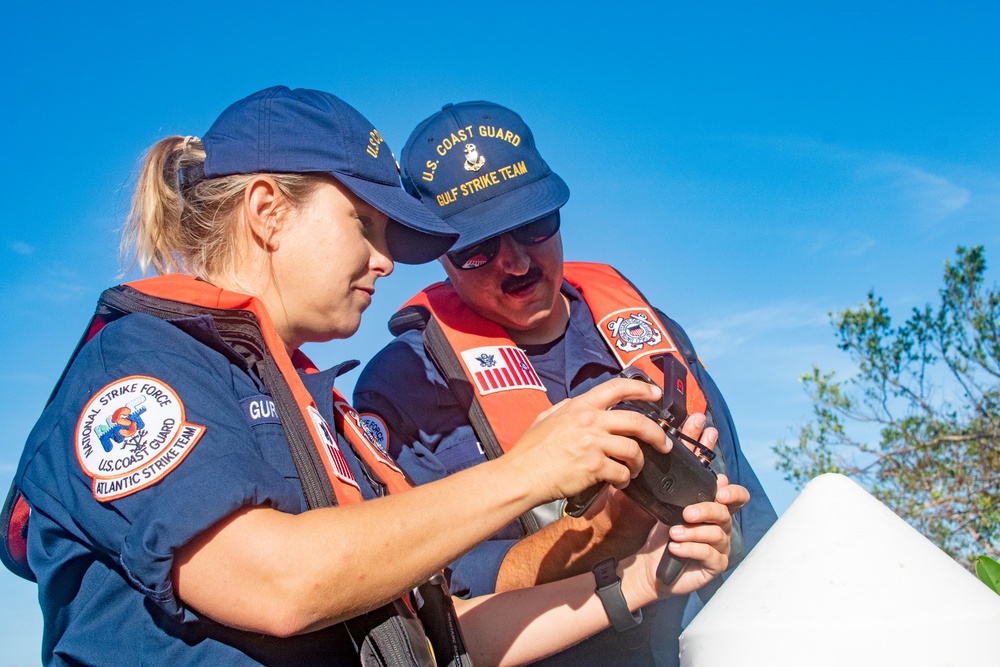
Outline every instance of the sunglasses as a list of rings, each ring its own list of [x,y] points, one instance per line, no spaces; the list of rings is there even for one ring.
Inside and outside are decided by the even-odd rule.
[[[471,270],[479,268],[489,263],[498,255],[501,245],[501,234],[487,239],[479,243],[464,249],[446,254],[448,258],[456,268],[463,270]],[[523,246],[532,246],[540,244],[548,240],[559,231],[560,223],[560,216],[558,210],[553,213],[540,219],[507,232],[515,242]]]

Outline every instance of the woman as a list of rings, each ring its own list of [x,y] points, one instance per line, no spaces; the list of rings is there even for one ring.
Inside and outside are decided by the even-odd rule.
[[[448,630],[447,609],[432,606],[433,588],[412,596],[407,593],[530,507],[574,494],[602,480],[623,487],[642,464],[635,437],[666,450],[665,436],[652,422],[630,412],[605,410],[625,398],[655,400],[658,390],[642,383],[614,380],[556,408],[530,430],[509,456],[411,491],[399,471],[375,450],[332,385],[337,369],[318,374],[298,350],[303,343],[352,336],[375,291],[374,284],[400,261],[419,263],[442,255],[452,240],[446,228],[399,188],[394,159],[377,131],[351,107],[327,93],[276,87],[252,95],[226,109],[203,139],[172,137],[154,145],[146,159],[124,239],[145,269],[169,274],[106,292],[87,342],[79,348],[27,444],[14,482],[29,502],[28,559],[39,584],[45,623],[42,657],[46,664],[427,664],[421,621],[453,645],[435,644],[439,659],[462,651]],[[544,586],[457,603],[470,654],[481,664],[518,664],[552,653],[608,625],[608,617],[587,574]],[[632,611],[663,595],[693,591],[727,566],[729,509],[717,502],[688,507],[686,531],[674,529],[670,551],[694,562],[670,588],[657,583],[654,574],[667,532],[656,528],[641,553],[622,562],[624,598]],[[718,497],[736,510],[745,500],[745,489],[730,485]],[[420,621],[411,610],[425,605]]]

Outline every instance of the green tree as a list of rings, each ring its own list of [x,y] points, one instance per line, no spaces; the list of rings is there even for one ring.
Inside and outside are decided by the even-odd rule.
[[[946,263],[939,305],[915,309],[904,323],[894,326],[888,310],[872,291],[860,306],[831,316],[841,350],[847,352],[857,369],[856,374],[844,381],[815,367],[802,380],[813,402],[813,417],[801,430],[797,443],[780,442],[773,448],[779,458],[777,466],[798,488],[822,472],[839,472],[853,478],[914,527],[971,570],[977,555],[997,556],[1000,543],[1000,347],[1000,291],[984,287],[985,260],[982,246],[969,249],[958,247],[956,261]]]

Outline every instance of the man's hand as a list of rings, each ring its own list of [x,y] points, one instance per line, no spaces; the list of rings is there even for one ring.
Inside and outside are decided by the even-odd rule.
[[[669,528],[669,542],[666,546],[672,555],[689,560],[680,576],[672,585],[666,586],[656,578],[656,570],[663,553],[664,545],[668,532],[666,526],[658,525],[650,532],[649,540],[636,556],[642,567],[641,581],[650,586],[657,597],[686,594],[698,589],[727,568],[730,549],[732,525],[732,515],[749,502],[749,492],[744,487],[729,483],[726,475],[719,475],[716,501],[695,504],[683,509],[684,523]]]

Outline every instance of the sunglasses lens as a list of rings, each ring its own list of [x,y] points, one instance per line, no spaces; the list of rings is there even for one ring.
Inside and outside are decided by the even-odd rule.
[[[460,269],[467,270],[478,268],[490,262],[498,253],[500,246],[500,237],[493,237],[480,243],[465,249],[447,254],[448,258],[455,267]]]
[[[536,245],[548,240],[559,230],[560,224],[560,220],[559,211],[538,220],[511,231],[511,235],[520,245]]]
[[[455,267],[464,270],[476,269],[492,261],[498,255],[501,245],[500,236],[495,236],[463,250],[448,253],[448,258]],[[558,210],[549,215],[509,232],[510,236],[519,244],[525,246],[537,245],[546,241],[556,234],[560,227],[560,215]]]

